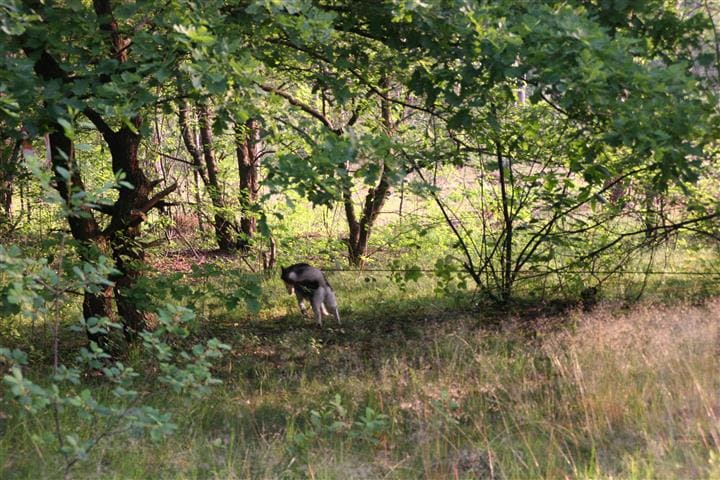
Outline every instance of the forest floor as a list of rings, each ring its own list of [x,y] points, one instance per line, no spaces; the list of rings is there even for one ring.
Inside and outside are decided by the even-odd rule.
[[[630,306],[619,302],[601,302],[593,307],[561,302],[490,308],[468,294],[440,292],[428,279],[399,286],[383,276],[348,272],[329,274],[340,303],[342,325],[327,319],[322,327],[300,315],[293,297],[287,295],[278,278],[264,279],[258,314],[211,300],[196,304],[199,322],[193,333],[194,341],[216,337],[231,347],[214,372],[224,382],[203,399],[179,397],[147,375],[144,386],[148,401],[171,412],[179,429],[162,444],[121,434],[106,439],[72,470],[73,478],[238,478],[390,479],[669,478],[720,478],[720,300],[681,298],[668,305],[649,301]],[[20,417],[10,410],[0,420],[0,478],[58,478],[63,458],[38,447],[37,436],[48,418]],[[201,259],[166,255],[167,274],[188,272]],[[77,430],[88,437],[103,426],[87,421]],[[110,387],[99,382],[89,387],[99,396],[110,396]],[[221,276],[209,279],[206,288],[224,292],[233,285],[214,284]],[[221,266],[226,259],[203,252],[202,261]],[[143,361],[138,351],[126,360],[142,371]]]
[[[151,269],[161,274],[176,273],[176,272],[187,273],[191,272],[193,266],[200,266],[209,264],[220,263],[224,261],[233,262],[236,255],[218,250],[188,249],[168,252],[162,255],[151,256],[148,260],[148,264]]]

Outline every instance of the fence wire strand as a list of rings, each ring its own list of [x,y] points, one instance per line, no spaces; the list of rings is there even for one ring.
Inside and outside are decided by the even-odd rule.
[[[677,275],[700,276],[720,276],[720,271],[644,271],[634,270],[630,271],[614,270],[553,270],[547,271],[525,270],[517,272],[521,275],[544,275],[561,274],[612,275]],[[448,269],[438,269],[416,268],[404,269],[382,268],[362,269],[364,268],[318,268],[324,272],[387,273],[404,273],[408,272],[435,273],[439,272],[458,273],[466,273],[466,270],[458,268]]]

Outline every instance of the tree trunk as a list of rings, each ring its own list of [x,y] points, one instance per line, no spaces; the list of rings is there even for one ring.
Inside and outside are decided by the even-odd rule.
[[[257,228],[255,213],[253,209],[256,205],[259,188],[258,183],[258,148],[260,132],[259,123],[256,119],[249,119],[245,124],[244,133],[236,132],[236,149],[239,173],[239,188],[241,212],[241,238],[239,242],[239,248],[244,251],[248,249]]]
[[[12,205],[13,183],[18,171],[18,164],[21,142],[18,140],[8,139],[4,139],[0,147],[0,225],[12,223]]]
[[[382,171],[381,177],[376,187],[369,189],[366,195],[364,206],[360,220],[359,222],[355,215],[352,200],[349,193],[344,194],[344,202],[346,214],[350,232],[348,243],[349,260],[352,265],[361,266],[364,262],[372,229],[389,194],[390,185],[386,168],[383,164],[381,167]]]
[[[189,122],[189,107],[187,101],[183,100],[179,104],[179,124],[181,129],[183,141],[191,157],[196,174],[201,178],[210,198],[214,211],[213,225],[217,244],[221,251],[233,251],[237,246],[233,233],[236,229],[235,222],[227,217],[227,209],[221,194],[218,176],[218,170],[214,155],[210,115],[210,109],[206,106],[198,106],[197,111],[200,128],[200,146],[197,143]]]
[[[349,230],[349,234],[347,242],[349,259],[349,263],[354,266],[358,266],[363,263],[362,254],[359,247],[360,229],[360,223],[358,222],[352,197],[351,180],[348,176],[344,181],[343,192],[343,203]]]
[[[503,233],[503,245],[500,251],[501,275],[501,283],[500,287],[501,299],[505,301],[511,297],[514,280],[514,271],[512,267],[513,259],[513,215],[511,203],[511,195],[508,191],[508,186],[512,187],[511,182],[512,173],[510,163],[506,165],[502,153],[502,148],[499,140],[495,140],[496,154],[498,165],[502,210],[504,226]]]
[[[73,144],[71,140],[64,135],[61,125],[55,125],[55,131],[49,135],[50,158],[55,176],[55,187],[65,202],[70,202],[70,197],[74,191],[84,191],[85,189],[81,176],[75,164]],[[73,238],[78,242],[78,253],[83,262],[95,263],[100,255],[110,256],[110,251],[107,239],[103,235],[92,211],[85,207],[83,216],[73,215],[67,217]],[[86,321],[93,317],[98,318],[107,317],[111,320],[115,318],[112,304],[113,294],[113,287],[106,287],[97,293],[92,293],[86,290],[83,295],[83,316]],[[87,331],[88,340],[93,341],[103,349],[106,345],[106,336],[100,333],[91,333]],[[70,171],[70,178],[66,181],[58,172],[58,167]]]
[[[218,246],[221,251],[232,251],[237,247],[237,243],[234,238],[233,231],[235,225],[233,220],[228,218],[228,212],[222,194],[219,181],[217,164],[214,156],[211,123],[211,113],[208,105],[200,104],[198,107],[198,114],[200,130],[200,139],[207,175],[207,190],[214,208],[214,224]]]
[[[193,176],[195,189],[194,193],[195,207],[195,211],[198,223],[198,227],[200,232],[204,232],[205,230],[204,220],[202,215],[203,209],[203,201],[201,193],[201,187],[199,173],[194,169]]]
[[[140,165],[138,151],[141,137],[138,133],[143,119],[138,115],[131,120],[134,127],[125,125],[117,131],[113,131],[97,112],[87,108],[84,113],[99,130],[109,147],[112,159],[112,169],[115,175],[124,174],[124,179],[130,186],[120,185],[118,198],[111,208],[105,212],[111,215],[110,223],[102,233],[108,237],[116,267],[120,272],[114,279],[114,291],[118,312],[121,316],[127,342],[135,341],[139,332],[147,328],[151,315],[136,306],[131,294],[132,289],[141,273],[145,256],[144,249],[137,241],[141,231],[141,226],[149,211],[163,205],[163,199],[178,187],[175,183],[150,197],[152,190],[163,180],[148,181]]]
[[[113,321],[117,319],[113,306],[114,290],[113,286],[108,286],[96,293],[85,291],[83,297],[83,317],[86,321],[91,318],[101,318],[105,317]],[[108,240],[101,235],[94,238],[94,242],[85,242],[84,246],[80,246],[81,258],[85,261],[91,261],[96,262],[100,255],[110,258],[112,254]],[[100,333],[92,333],[87,331],[88,340],[95,342],[101,348],[107,351],[107,335]]]
[[[123,327],[128,341],[133,341],[139,332],[147,328],[150,315],[136,307],[130,295],[133,286],[141,275],[141,267],[145,257],[144,249],[139,246],[137,242],[146,213],[159,202],[158,198],[152,206],[149,197],[152,190],[160,181],[149,182],[140,165],[138,152],[141,137],[126,125],[116,132],[102,127],[103,136],[110,149],[113,172],[117,174],[122,172],[132,188],[120,186],[119,195],[113,207],[111,220],[107,230],[110,234],[110,242],[116,267],[121,272],[115,279],[114,289],[118,311],[123,320]],[[142,118],[136,115],[132,120],[136,132],[140,129]]]
[[[356,217],[349,187],[344,188],[343,197],[347,220],[350,232],[348,243],[349,260],[352,265],[361,266],[364,262],[372,229],[390,192],[389,168],[383,159],[379,159],[381,174],[377,185],[369,189],[366,195],[361,217],[359,222]],[[391,136],[395,126],[392,122],[389,101],[384,97],[381,101],[381,110],[384,130]],[[383,81],[384,87],[389,88],[389,84],[385,78]]]

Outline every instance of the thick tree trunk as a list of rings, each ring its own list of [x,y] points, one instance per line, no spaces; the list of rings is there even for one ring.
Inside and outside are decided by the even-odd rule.
[[[114,309],[113,301],[114,297],[114,290],[112,286],[106,286],[101,291],[93,293],[85,291],[83,297],[83,317],[86,321],[91,318],[101,318],[105,317],[113,321],[117,319]],[[92,241],[85,241],[79,248],[81,258],[85,261],[96,262],[100,255],[110,258],[112,254],[108,240],[102,234],[97,234]],[[102,333],[93,333],[87,332],[88,339],[107,351],[107,336]]]
[[[114,261],[121,274],[115,279],[114,290],[118,312],[122,319],[123,330],[127,341],[132,343],[137,337],[138,333],[148,328],[151,315],[136,306],[131,295],[132,289],[136,282],[141,276],[141,266],[144,259],[144,252],[135,246],[130,239],[123,239],[119,241],[117,236],[112,243]]]
[[[239,185],[241,213],[241,223],[240,227],[242,237],[239,242],[239,248],[245,252],[248,248],[257,229],[255,213],[253,209],[256,205],[259,188],[258,183],[258,148],[260,132],[259,123],[256,119],[249,119],[245,124],[244,132],[236,132],[236,149],[239,173]]]
[[[111,234],[111,245],[116,266],[121,273],[115,280],[115,293],[118,312],[123,319],[123,325],[127,340],[133,340],[139,332],[147,328],[148,314],[138,309],[130,297],[130,290],[140,276],[140,267],[144,260],[144,249],[138,248],[137,239],[140,235],[140,227],[146,212],[141,211],[148,200],[152,185],[147,179],[139,163],[138,150],[141,136],[125,126],[116,132],[110,131],[103,133],[110,150],[114,173],[123,172],[125,179],[134,188],[120,187],[118,198],[113,208],[113,213],[109,228]],[[140,126],[141,118],[137,117],[132,120],[137,130]]]
[[[129,183],[130,187],[123,186],[119,188],[118,198],[108,212],[111,216],[110,223],[102,233],[108,237],[116,267],[120,273],[114,279],[114,289],[118,312],[121,315],[126,338],[130,342],[135,340],[139,332],[147,328],[150,314],[138,308],[131,297],[132,288],[141,274],[141,267],[144,260],[144,248],[138,244],[142,223],[151,209],[161,206],[164,198],[176,189],[176,183],[151,196],[151,192],[163,180],[149,181],[139,163],[138,150],[141,138],[138,132],[142,122],[141,116],[137,116],[132,119],[133,127],[125,126],[114,132],[105,121],[93,110],[86,109],[85,113],[100,131],[109,147],[112,159],[112,168],[115,175],[123,174],[125,182]]]

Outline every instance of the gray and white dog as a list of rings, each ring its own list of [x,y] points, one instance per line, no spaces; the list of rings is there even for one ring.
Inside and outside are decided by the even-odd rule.
[[[305,300],[309,300],[318,323],[322,326],[322,315],[330,315],[329,310],[333,313],[340,325],[340,318],[335,295],[322,271],[305,263],[297,263],[286,268],[281,266],[281,277],[284,282],[289,294],[295,294],[302,314],[306,316]]]

